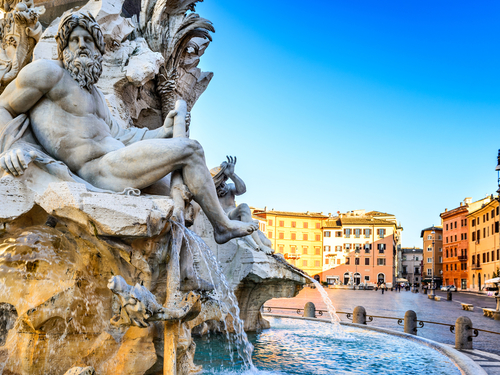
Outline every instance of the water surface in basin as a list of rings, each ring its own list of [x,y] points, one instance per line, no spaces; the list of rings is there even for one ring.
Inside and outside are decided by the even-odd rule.
[[[408,340],[377,332],[344,326],[348,338],[335,338],[335,333],[330,324],[317,322],[280,318],[269,318],[272,328],[257,334],[249,334],[249,338],[254,346],[253,361],[260,374],[278,375],[285,374],[317,375],[330,374],[426,374],[459,375],[460,371],[448,358],[435,350]],[[230,364],[230,357],[221,335],[212,335],[195,340],[197,345],[195,363],[203,365],[205,373],[222,374],[250,374],[255,372],[241,370],[241,363]]]

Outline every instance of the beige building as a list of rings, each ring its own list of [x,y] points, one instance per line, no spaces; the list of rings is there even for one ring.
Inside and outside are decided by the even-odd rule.
[[[322,271],[323,263],[322,248],[323,244],[322,231],[322,221],[329,217],[322,213],[304,212],[292,212],[269,210],[265,209],[263,210],[255,209],[252,214],[260,220],[264,220],[266,224],[266,229],[265,234],[271,240],[273,249],[278,253],[282,253],[287,261],[308,273],[311,276],[315,276]]]
[[[330,283],[347,283],[351,272],[353,276],[355,284],[366,283],[395,283],[396,250],[400,244],[401,233],[402,229],[398,224],[394,215],[375,211],[355,210],[329,218],[323,222],[323,271],[320,276],[321,280]]]
[[[421,237],[423,242],[422,282],[425,284],[430,284],[433,280],[432,276],[434,275],[434,279],[435,287],[437,288],[442,285],[443,267],[443,239],[442,234],[443,230],[441,226],[431,226],[433,227],[426,228],[421,231]]]

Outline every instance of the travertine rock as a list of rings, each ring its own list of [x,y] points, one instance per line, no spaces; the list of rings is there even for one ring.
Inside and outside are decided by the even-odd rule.
[[[173,209],[173,204],[170,198],[166,197],[155,199],[123,195],[113,195],[105,193],[89,193],[83,184],[62,182],[50,184],[46,192],[36,199],[36,203],[47,212],[52,215],[73,220],[83,226],[88,226],[90,231],[95,231],[96,234],[112,236],[139,236],[151,237],[159,234],[165,227]]]
[[[136,48],[133,55],[130,58],[126,70],[126,76],[129,82],[137,87],[141,87],[147,82],[155,78],[159,71],[160,67],[164,62],[163,56],[160,53],[151,51],[147,45],[146,41],[143,39],[139,39],[140,44]]]

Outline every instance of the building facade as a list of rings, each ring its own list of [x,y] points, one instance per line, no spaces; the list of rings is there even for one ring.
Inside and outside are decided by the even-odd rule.
[[[443,266],[443,242],[442,237],[443,231],[441,226],[433,226],[432,227],[426,228],[421,231],[421,237],[423,240],[423,260],[422,264],[423,278],[422,282],[429,285],[434,279],[435,287],[438,288],[442,285]]]
[[[323,261],[322,248],[323,244],[322,227],[322,222],[329,217],[321,213],[305,212],[307,213],[269,210],[266,207],[264,210],[254,209],[253,216],[265,221],[266,225],[265,235],[271,240],[273,249],[278,253],[282,253],[287,261],[306,272],[311,276],[320,279],[316,275],[322,271],[323,267]]]
[[[396,250],[400,242],[402,228],[398,225],[394,215],[373,211],[367,213],[363,210],[356,210],[323,220],[323,271],[320,275],[320,279],[329,283],[339,282],[346,284],[349,279],[349,272],[353,273],[355,284],[364,283],[371,283],[375,284],[379,282],[394,283],[396,272]]]
[[[468,276],[469,290],[479,291],[483,290],[485,281],[491,278],[500,266],[500,256],[499,211],[499,203],[497,199],[492,196],[481,201],[481,206],[467,215],[469,234],[469,256],[468,264],[469,272]]]
[[[468,278],[468,266],[467,262],[468,256],[468,251],[469,235],[467,214],[469,214],[469,210],[470,198],[466,198],[465,201],[460,203],[460,206],[451,210],[446,210],[440,214],[442,220],[443,232],[443,285],[453,285],[458,289],[467,290],[468,286],[467,280]]]
[[[422,279],[422,271],[423,249],[415,248],[405,248],[401,248],[402,258],[402,267],[401,278],[406,279],[410,285],[420,286]]]

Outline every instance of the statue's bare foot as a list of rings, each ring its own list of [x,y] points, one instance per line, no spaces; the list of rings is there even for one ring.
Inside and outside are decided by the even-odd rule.
[[[261,250],[265,252],[265,254],[270,255],[274,253],[274,250],[271,248],[267,246],[261,246]]]
[[[214,227],[214,236],[217,243],[221,244],[225,243],[234,238],[241,237],[249,235],[258,229],[258,225],[254,223],[247,223],[234,220],[230,220],[228,226],[224,227],[220,226],[220,228]]]

